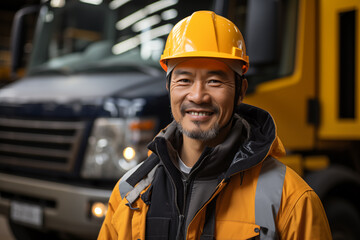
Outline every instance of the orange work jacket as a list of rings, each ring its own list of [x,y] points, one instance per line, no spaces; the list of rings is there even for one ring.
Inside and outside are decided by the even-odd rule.
[[[328,222],[321,202],[316,194],[301,177],[296,174],[293,170],[279,162],[276,158],[284,154],[284,149],[276,134],[275,124],[269,114],[262,110],[245,104],[240,115],[245,118],[247,128],[250,132],[246,133],[249,137],[243,145],[248,147],[239,151],[223,178],[219,183],[211,196],[197,212],[187,227],[185,238],[193,240],[204,239],[232,240],[243,239],[331,239],[331,234]],[[162,188],[160,184],[155,181],[159,175],[164,175],[165,182],[172,177],[166,169],[166,164],[162,159],[163,151],[155,152],[160,147],[160,143],[154,150],[152,155],[142,164],[125,175],[115,186],[109,201],[108,211],[98,237],[99,240],[111,239],[128,240],[167,239],[174,234],[169,226],[169,222],[163,217],[152,217],[153,224],[149,223],[148,215],[149,208],[154,204],[169,204],[164,199],[163,203],[148,201],[154,189]],[[162,145],[169,145],[160,134]],[[256,136],[265,132],[267,136]],[[173,192],[166,189],[162,192],[169,193]],[[161,197],[157,196],[157,201],[161,201]],[[210,218],[214,220],[212,224]],[[206,238],[209,234],[211,238]]]

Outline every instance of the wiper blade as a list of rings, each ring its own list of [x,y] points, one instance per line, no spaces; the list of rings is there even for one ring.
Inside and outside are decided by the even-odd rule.
[[[78,70],[75,72],[88,73],[95,73],[104,72],[108,73],[125,72],[142,72],[148,75],[154,76],[158,76],[162,71],[160,71],[160,69],[153,66],[137,64],[133,63],[115,63],[107,64],[99,63],[97,64],[89,65],[80,69],[76,69]]]

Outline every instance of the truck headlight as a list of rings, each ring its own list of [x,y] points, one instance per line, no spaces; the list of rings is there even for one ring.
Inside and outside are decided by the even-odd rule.
[[[110,118],[100,118],[95,121],[92,133],[89,140],[84,162],[81,173],[84,178],[96,178],[117,179],[130,169],[146,158],[147,154],[147,150],[146,146],[155,135],[156,121],[153,119],[146,119],[134,118],[130,119]]]

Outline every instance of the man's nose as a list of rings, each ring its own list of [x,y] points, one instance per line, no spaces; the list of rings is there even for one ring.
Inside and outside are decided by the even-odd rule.
[[[196,80],[189,90],[188,96],[188,100],[198,104],[202,103],[207,102],[210,100],[210,97],[207,90],[205,85],[201,82]]]

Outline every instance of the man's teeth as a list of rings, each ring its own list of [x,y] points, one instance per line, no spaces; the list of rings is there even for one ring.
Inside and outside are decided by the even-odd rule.
[[[189,114],[196,116],[208,116],[212,114],[208,112],[207,112],[189,112]]]

